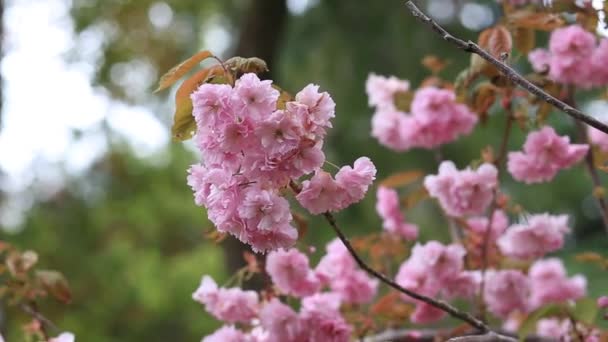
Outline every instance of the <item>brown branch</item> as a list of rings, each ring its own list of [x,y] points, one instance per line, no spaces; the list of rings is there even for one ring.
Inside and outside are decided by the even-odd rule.
[[[19,306],[22,311],[27,314],[31,316],[32,318],[40,323],[40,331],[45,339],[49,339],[49,335],[46,327],[49,327],[56,331],[60,331],[59,327],[41,313],[38,311],[36,303],[34,302],[28,304],[22,304]]]
[[[546,92],[526,79],[508,65],[496,58],[472,41],[465,41],[455,37],[449,33],[433,20],[425,14],[416,6],[412,0],[410,0],[405,3],[412,15],[428,26],[445,40],[459,48],[470,53],[476,54],[494,66],[506,77],[513,82],[539,98],[565,113],[576,120],[581,121],[607,134],[608,134],[608,126],[596,119],[567,104]]]

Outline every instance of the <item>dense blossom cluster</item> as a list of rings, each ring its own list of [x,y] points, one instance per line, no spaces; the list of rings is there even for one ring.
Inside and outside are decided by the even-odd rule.
[[[535,71],[540,72],[548,72],[550,78],[557,82],[586,88],[593,87],[599,87],[608,85],[608,66],[606,62],[608,58],[608,39],[604,38],[598,41],[595,35],[578,25],[572,25],[567,27],[557,29],[552,32],[549,43],[549,50],[538,49],[531,52],[528,57]]]
[[[336,239],[327,245],[327,252],[314,270],[310,268],[308,256],[294,249],[273,251],[267,255],[266,270],[280,293],[301,299],[301,308],[299,314],[276,297],[260,301],[256,293],[235,288],[220,288],[209,276],[204,276],[199,287],[193,294],[193,299],[205,305],[206,310],[215,317],[228,324],[239,323],[253,328],[246,332],[238,329],[233,325],[225,326],[205,338],[204,342],[224,341],[275,342],[284,341],[302,342],[325,341],[348,342],[353,329],[345,320],[339,310],[342,303],[364,304],[370,302],[376,294],[378,283],[357,267],[355,261],[340,241]],[[330,291],[322,291],[324,287],[328,287]]]
[[[335,104],[328,93],[318,91],[319,86],[309,85],[296,94],[295,101],[286,102],[282,107],[278,104],[280,93],[272,86],[271,81],[262,81],[252,72],[240,77],[233,87],[225,84],[203,84],[192,94],[193,112],[197,126],[196,143],[202,154],[202,163],[192,166],[189,171],[188,182],[195,193],[195,202],[207,208],[209,218],[220,232],[230,233],[242,241],[249,244],[258,252],[293,246],[297,238],[298,232],[291,224],[292,218],[288,201],[281,195],[280,190],[299,177],[315,172],[314,178],[304,183],[303,189],[297,199],[313,213],[318,213],[341,209],[361,199],[374,179],[375,167],[366,157],[356,161],[354,167],[343,167],[333,180],[330,175],[320,169],[325,160],[322,147],[327,128],[331,127],[330,119],[334,117]],[[324,196],[328,196],[328,201],[322,204],[311,199]]]
[[[372,74],[368,77],[366,88],[369,99],[369,105],[375,107],[376,111],[372,119],[372,134],[382,145],[397,151],[403,151],[415,148],[422,148],[431,149],[456,140],[459,136],[470,134],[477,121],[477,116],[469,110],[467,106],[456,102],[455,94],[452,90],[429,87],[421,88],[415,92],[411,105],[411,113],[407,113],[399,109],[395,104],[396,98],[409,90],[409,83],[392,77],[388,78]]]
[[[517,259],[531,259],[541,257],[550,252],[555,251],[563,247],[564,241],[564,235],[570,231],[568,224],[568,215],[562,215],[554,216],[547,214],[530,215],[524,222],[513,225],[507,229],[506,233],[499,238],[497,242],[501,252],[505,255]]]
[[[378,188],[377,195],[376,210],[383,221],[383,228],[390,233],[400,236],[407,240],[415,240],[418,235],[418,229],[417,225],[406,222],[403,214],[400,209],[399,202],[399,197],[397,191],[393,189],[381,186]]]
[[[438,175],[430,175],[425,178],[424,184],[431,197],[437,198],[444,211],[449,215],[458,217],[468,215],[481,215],[485,209],[489,206],[494,196],[494,192],[497,186],[497,170],[495,166],[491,164],[485,163],[475,170],[469,168],[459,171],[452,161],[443,161],[439,167]]]
[[[570,139],[566,136],[559,136],[552,127],[546,126],[538,131],[532,132],[528,134],[522,151],[514,152],[510,152],[508,156],[508,170],[515,179],[527,183],[531,183],[546,182],[552,180],[560,170],[571,167],[583,159],[589,149],[588,145],[584,144],[570,144]]]

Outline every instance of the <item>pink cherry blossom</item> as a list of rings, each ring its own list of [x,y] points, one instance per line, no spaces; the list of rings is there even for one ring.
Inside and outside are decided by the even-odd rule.
[[[402,237],[407,240],[415,240],[418,235],[418,227],[413,224],[407,223],[404,216],[400,210],[399,205],[399,199],[397,191],[383,186],[378,187],[377,195],[376,210],[383,221],[383,228],[387,231]]]
[[[340,210],[354,203],[361,201],[364,197],[369,187],[375,179],[376,172],[376,168],[369,158],[365,157],[361,157],[354,161],[353,167],[349,166],[343,166],[337,173],[335,177],[337,185],[342,189],[342,194],[346,195],[346,197],[340,205]]]
[[[255,73],[246,73],[236,81],[231,99],[232,105],[237,116],[243,118],[250,118],[254,120],[259,120],[276,109],[276,103],[279,97],[279,92],[272,87],[272,81],[268,80],[261,81]]]
[[[309,296],[317,292],[320,287],[320,283],[315,273],[310,269],[308,257],[295,249],[291,249],[287,251],[279,250],[271,252],[267,255],[266,264],[266,271],[270,276],[274,284],[281,292],[299,297]]]
[[[540,257],[550,252],[556,251],[562,247],[564,243],[564,235],[571,230],[567,224],[568,216],[564,215],[552,216],[548,214],[531,215],[525,222],[513,225],[498,239],[497,243],[502,253],[507,256],[518,259],[531,259]]]
[[[470,299],[480,292],[477,290],[480,288],[481,278],[481,273],[478,271],[463,271],[456,275],[449,278],[449,281],[445,281],[445,285],[442,290],[445,297],[449,299],[460,298]]]
[[[295,311],[288,306],[282,303],[278,299],[274,298],[264,305],[260,312],[259,316],[261,325],[269,334],[268,342],[295,341],[306,341],[306,332],[304,329],[303,322]]]
[[[405,138],[411,134],[404,131],[404,127],[410,127],[410,117],[404,113],[393,109],[381,109],[376,111],[372,118],[371,124],[372,130],[371,134],[374,138],[378,139],[379,143],[395,151],[405,151],[412,148],[413,141]]]
[[[436,241],[430,241],[423,245],[418,243],[413,247],[409,261],[408,261],[424,270],[428,275],[433,277],[438,281],[447,281],[458,275],[463,268],[464,263],[463,259],[467,251],[461,245],[453,244],[446,246]]]
[[[593,71],[592,75],[594,86],[604,86],[608,85],[608,66],[606,62],[608,59],[608,38],[603,38],[593,53],[591,60],[591,67]]]
[[[442,310],[423,302],[421,302],[416,305],[415,311],[411,314],[410,319],[411,322],[417,324],[427,324],[435,322],[445,317],[446,315],[445,311]]]
[[[543,318],[538,321],[536,327],[536,333],[540,336],[547,338],[552,338],[559,341],[570,342],[580,341],[577,335],[574,331],[571,321],[568,319],[548,318]],[[600,342],[600,332],[596,329],[590,329],[582,324],[578,323],[576,327],[577,332],[584,336],[583,342]]]
[[[230,100],[232,92],[232,88],[228,85],[203,83],[196,91],[192,93],[191,97],[193,105],[193,113],[199,129],[205,129],[206,127],[225,124],[233,120],[233,111],[230,105]]]
[[[592,74],[591,63],[591,57],[594,51],[596,40],[594,35],[578,25],[572,25],[567,27],[554,30],[551,35],[549,43],[549,50],[552,55],[549,68],[549,76],[554,80],[561,83],[570,84],[586,87],[591,85],[590,79]]]
[[[528,136],[521,152],[510,152],[508,156],[508,170],[515,179],[527,183],[533,183],[544,182],[552,180],[561,169],[569,168],[581,160],[585,156],[589,149],[588,145],[582,144],[570,144],[570,140],[568,136],[559,137],[552,127],[546,126],[540,130],[530,133]]]
[[[327,92],[319,92],[319,86],[317,85],[310,84],[296,94],[295,98],[296,102],[303,104],[307,107],[308,114],[306,117],[306,125],[310,132],[319,132],[319,129],[328,128],[332,127],[330,120],[335,116],[335,103],[331,97]]]
[[[603,309],[608,308],[608,296],[602,296],[597,299],[597,304],[599,308]]]
[[[329,285],[333,293],[338,296],[341,302],[363,304],[371,302],[376,295],[379,282],[375,279],[371,278],[364,272],[358,268],[355,261],[341,241],[339,239],[335,239],[326,246],[327,251],[320,261],[315,270],[316,274],[323,283]]]
[[[199,287],[193,294],[193,299],[198,302],[205,305],[206,310],[215,317],[220,320],[231,323],[238,322],[248,322],[257,316],[258,310],[258,296],[256,292],[252,291],[244,291],[239,288],[231,288],[227,289],[218,287],[214,280],[208,276],[204,276]]]
[[[312,178],[302,183],[302,189],[296,198],[301,205],[314,215],[330,211],[337,211],[340,205],[339,200],[340,195],[342,195],[342,190],[330,174],[322,170],[318,170]]]
[[[247,342],[248,340],[246,334],[231,325],[227,326],[223,326],[210,335],[203,338],[202,342]]]
[[[530,294],[530,286],[528,278],[522,273],[516,270],[502,270],[498,271],[487,271],[484,292],[484,298],[490,312],[501,318],[507,318],[510,313],[518,311],[523,312],[527,312],[528,308],[528,298]]]
[[[304,298],[302,302],[302,308],[300,314],[302,323],[308,334],[308,341],[348,342],[354,329],[345,321],[335,304],[339,304],[337,297],[331,294],[317,294],[311,297]]]
[[[368,75],[366,83],[366,92],[368,96],[368,101],[370,106],[376,107],[379,109],[395,109],[394,98],[398,92],[405,92],[409,90],[410,86],[409,82],[406,80],[401,80],[393,76],[387,77],[382,76],[372,73]]]
[[[533,50],[529,52],[528,57],[529,61],[531,64],[534,71],[539,72],[547,72],[549,69],[551,59],[551,55],[549,51],[545,49],[538,48]]]
[[[536,261],[531,267],[528,274],[530,279],[531,288],[530,307],[534,309],[553,302],[562,302],[582,298],[586,293],[586,278],[581,275],[577,275],[569,279],[567,277],[566,271],[560,259],[554,258]]]
[[[505,231],[509,225],[509,221],[507,216],[503,210],[494,210],[492,218],[490,228],[489,225],[490,223],[487,217],[475,217],[467,219],[467,226],[471,231],[479,236],[484,237],[489,227],[490,231],[489,240],[492,243],[496,241]]]
[[[440,165],[438,175],[428,175],[424,181],[424,185],[429,192],[430,196],[438,199],[441,206],[449,216],[479,215],[488,207],[492,200],[494,191],[497,186],[497,171],[493,164],[483,163],[476,171],[468,168],[461,171],[457,170],[453,162],[449,161],[443,161]]]

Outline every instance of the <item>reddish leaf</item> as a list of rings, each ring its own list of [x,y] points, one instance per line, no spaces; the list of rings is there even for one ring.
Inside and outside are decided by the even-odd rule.
[[[394,188],[408,185],[420,179],[424,176],[424,173],[418,170],[414,170],[412,171],[408,171],[396,173],[386,178],[380,182],[380,186],[382,186]]]
[[[169,87],[182,77],[195,66],[204,60],[213,56],[209,51],[205,50],[200,52],[189,58],[173,68],[161,77],[158,88],[154,91],[156,92],[160,91]]]

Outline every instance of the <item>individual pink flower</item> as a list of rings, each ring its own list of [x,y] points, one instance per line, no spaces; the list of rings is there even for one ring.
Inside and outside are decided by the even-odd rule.
[[[395,151],[405,151],[411,148],[413,141],[406,138],[410,135],[404,132],[404,127],[409,127],[410,119],[405,113],[391,109],[383,109],[376,111],[372,118],[371,123],[372,130],[371,135],[378,140],[380,144]]]
[[[279,223],[266,230],[260,229],[247,230],[246,235],[245,242],[251,245],[252,250],[257,253],[262,252],[279,249],[280,248],[289,248],[294,245],[298,237],[298,233],[297,229],[287,222]]]
[[[395,109],[395,102],[394,98],[397,93],[401,92],[405,92],[409,90],[410,86],[409,82],[406,80],[401,80],[393,76],[386,77],[370,73],[368,76],[366,83],[366,91],[368,98],[369,105],[381,109]]]
[[[230,104],[230,100],[232,92],[232,87],[224,84],[216,84],[204,83],[195,91],[191,95],[193,107],[193,115],[200,130],[212,126],[224,124],[233,120],[233,112]]]
[[[528,274],[530,281],[531,289],[530,308],[534,309],[549,303],[566,301],[579,299],[586,295],[586,278],[581,275],[577,275],[569,279],[567,277],[566,271],[560,259],[556,258],[549,258],[551,259],[540,260],[534,263],[531,267]]]
[[[198,302],[205,305],[206,310],[211,314],[218,319],[229,323],[240,322],[248,322],[257,316],[258,309],[258,296],[256,292],[252,291],[244,291],[239,288],[228,288],[230,289],[219,288],[213,279],[208,276],[203,276],[201,283],[197,290],[193,294],[193,299]]]
[[[259,316],[261,325],[269,334],[268,342],[297,341],[305,341],[305,335],[306,333],[303,328],[303,323],[296,312],[288,306],[282,303],[278,299],[274,298],[262,307]]]
[[[443,161],[439,167],[439,171],[437,175],[430,175],[425,178],[424,185],[429,192],[430,196],[438,199],[441,206],[446,213],[451,216],[477,215],[482,214],[491,202],[498,182],[497,177],[497,170],[492,164],[484,163],[476,171],[468,168],[461,171],[457,170],[453,162],[449,161]]]
[[[210,335],[203,338],[202,342],[247,342],[248,340],[246,334],[241,331],[237,329],[232,325],[227,325],[229,326],[224,326],[220,328]]]
[[[415,240],[418,235],[418,226],[406,222],[404,216],[400,210],[399,205],[399,199],[397,191],[387,187],[381,186],[378,188],[377,195],[376,210],[383,221],[383,228],[387,231],[402,237],[407,240]]]
[[[608,296],[602,296],[597,299],[597,304],[600,309],[604,309],[608,308]]]
[[[549,126],[545,126],[541,130],[529,133],[525,143],[521,152],[509,152],[507,169],[515,179],[527,183],[533,183],[544,182],[552,180],[561,169],[569,168],[581,160],[585,156],[589,149],[588,145],[582,144],[570,144],[570,139],[566,136],[561,137],[557,135],[553,128]]]
[[[551,59],[551,55],[548,50],[544,49],[537,48],[529,52],[528,57],[529,62],[531,63],[532,67],[535,72],[547,72],[549,69]]]
[[[560,320],[556,318],[546,318],[538,320],[536,327],[536,332],[539,336],[555,338],[560,339],[569,335],[570,328],[571,326],[568,320]]]
[[[489,242],[493,243],[503,234],[509,225],[509,221],[507,216],[503,210],[494,210],[491,222],[491,226],[488,218],[484,217],[475,217],[467,219],[467,226],[471,231],[479,236],[485,237],[486,231],[490,228]]]
[[[330,174],[322,170],[318,170],[312,178],[303,182],[302,185],[302,189],[296,197],[299,203],[311,213],[316,215],[331,211],[336,211],[340,207],[339,199],[342,194],[342,190]]]
[[[549,50],[552,55],[549,68],[549,77],[558,82],[566,84],[571,84],[586,87],[591,85],[592,68],[591,59],[596,43],[596,39],[594,34],[587,31],[579,25],[573,25],[566,27],[557,29],[552,32],[549,43]]]
[[[295,101],[306,106],[308,111],[308,114],[306,118],[306,123],[310,130],[315,131],[319,128],[331,128],[332,126],[330,121],[335,115],[335,103],[328,92],[319,92],[319,86],[317,85],[309,84],[295,95]]]
[[[341,302],[363,304],[368,303],[376,296],[378,285],[378,280],[369,277],[366,273],[359,269],[350,253],[339,239],[335,239],[326,246],[327,253],[322,258],[316,268],[315,271],[322,283],[329,285],[333,293],[338,296]]]
[[[287,251],[281,250],[274,251],[267,254],[266,265],[266,270],[275,286],[283,293],[299,297],[309,296],[317,292],[320,287],[320,283],[315,273],[310,269],[308,257],[297,250],[293,248]]]
[[[528,278],[522,273],[516,270],[502,270],[498,271],[490,271],[486,272],[486,278],[484,290],[484,298],[490,312],[501,318],[507,318],[510,313],[518,311],[523,312],[527,312],[528,308],[528,298],[530,294],[530,286]]]
[[[301,321],[308,335],[308,341],[349,342],[353,329],[345,320],[340,313],[336,304],[340,305],[337,297],[332,294],[317,294],[311,297],[304,298],[302,302],[302,306],[300,314]]]
[[[255,73],[246,73],[239,78],[235,83],[231,100],[231,104],[237,116],[241,118],[249,118],[255,121],[260,120],[271,113],[276,109],[276,103],[279,97],[279,92],[272,87],[272,81],[268,80],[261,81]]]
[[[64,332],[62,333],[56,337],[49,339],[49,341],[47,342],[74,342],[75,340],[75,335],[72,333],[68,332]],[[0,337],[0,342],[2,339],[0,335]]]
[[[257,187],[248,187],[243,203],[239,207],[238,212],[241,218],[247,220],[248,226],[263,230],[270,230],[276,225],[289,222],[291,219],[291,213],[289,209],[289,204],[286,199],[270,191],[261,189]]]
[[[460,136],[469,134],[472,130],[477,121],[477,117],[466,105],[456,102],[456,96],[453,90],[441,89],[430,87],[420,88],[416,93],[411,105],[411,112],[416,122],[412,127],[416,128],[410,135],[415,142],[414,146],[426,148],[434,148],[440,145],[454,141]]]
[[[430,241],[423,245],[418,243],[413,248],[408,262],[416,265],[426,272],[430,276],[441,282],[450,280],[460,273],[463,268],[464,263],[463,259],[467,251],[461,245],[453,244],[446,246],[436,241]]]
[[[463,271],[456,275],[451,277],[448,282],[447,280],[442,291],[446,298],[450,299],[457,298],[462,298],[469,299],[474,297],[480,291],[478,291],[481,281],[481,273],[478,271]]]
[[[364,197],[369,187],[373,183],[377,171],[375,166],[368,157],[361,157],[354,161],[353,167],[349,166],[343,166],[337,173],[335,177],[337,185],[342,188],[342,192],[346,197],[341,205],[342,209],[353,203],[361,201]]]
[[[550,252],[555,251],[563,247],[564,242],[564,235],[571,230],[567,224],[569,216],[565,215],[552,216],[548,214],[531,215],[526,222],[512,225],[497,241],[500,251],[507,256],[518,259],[529,259],[538,258]]]

